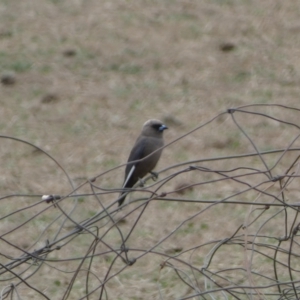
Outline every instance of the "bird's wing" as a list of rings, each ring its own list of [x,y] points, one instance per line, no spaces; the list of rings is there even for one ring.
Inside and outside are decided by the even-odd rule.
[[[146,143],[145,138],[139,138],[131,151],[131,152],[128,159],[128,163],[125,170],[125,178],[123,186],[124,187],[128,186],[127,185],[127,184],[132,176],[136,167],[136,164],[134,163],[130,163],[130,162],[138,160],[144,157],[144,151]],[[136,182],[132,182],[133,185]]]
[[[136,143],[131,151],[131,152],[128,159],[128,163],[134,161],[138,160],[144,157],[144,151],[146,143],[146,139],[144,138],[139,138]]]

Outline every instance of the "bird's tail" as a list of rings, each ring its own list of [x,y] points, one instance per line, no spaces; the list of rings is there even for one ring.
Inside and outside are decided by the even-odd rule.
[[[124,185],[123,183],[123,188],[125,188],[132,187],[133,185],[130,181],[132,175],[136,167],[134,164],[130,169],[130,170],[125,178]],[[119,206],[120,207],[123,203],[124,202],[128,192],[122,192],[120,195],[120,199],[118,200]]]
[[[124,192],[120,194],[120,197],[118,201],[118,206],[120,207],[124,202],[127,195],[127,192]]]

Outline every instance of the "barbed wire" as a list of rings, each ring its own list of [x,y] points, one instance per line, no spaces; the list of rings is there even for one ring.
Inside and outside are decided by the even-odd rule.
[[[25,140],[1,135],[1,140],[10,140],[36,149],[64,173],[69,192],[63,195],[54,190],[52,195],[15,192],[1,197],[0,271],[1,299],[109,299],[299,299],[300,292],[299,187],[300,128],[298,124],[300,109],[276,104],[254,104],[228,109],[167,144],[164,148],[180,147],[179,143],[187,138],[198,139],[204,131],[222,117],[227,116],[227,127],[222,123],[222,129],[227,128],[229,136],[232,132],[238,133],[237,141],[238,146],[231,148],[228,142],[224,147],[228,155],[213,157],[197,157],[191,160],[177,162],[160,171],[158,180],[152,181],[151,176],[144,179],[145,187],[135,186],[129,194],[131,201],[120,208],[116,207],[121,188],[110,187],[100,182],[109,182],[103,179],[114,175],[124,164],[108,170],[76,186],[63,166],[46,151]]]

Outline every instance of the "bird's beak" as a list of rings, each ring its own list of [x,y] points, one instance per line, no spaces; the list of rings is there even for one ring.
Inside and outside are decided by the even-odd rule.
[[[160,133],[161,132],[165,130],[166,129],[167,129],[169,128],[165,125],[161,125],[159,128]]]

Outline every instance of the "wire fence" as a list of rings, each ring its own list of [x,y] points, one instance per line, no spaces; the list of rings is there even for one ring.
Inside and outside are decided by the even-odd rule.
[[[160,171],[158,179],[154,182],[150,176],[146,178],[144,187],[136,186],[127,197],[129,201],[120,210],[117,206],[118,197],[121,190],[107,184],[120,170],[121,166],[108,170],[77,186],[63,167],[48,153],[27,141],[1,135],[2,142],[8,140],[26,147],[31,147],[40,153],[39,160],[49,160],[63,175],[67,193],[44,195],[30,191],[2,195],[0,217],[1,226],[0,245],[0,278],[1,286],[0,299],[300,299],[299,193],[300,121],[300,109],[279,105],[258,104],[228,109],[164,146],[170,151],[180,148],[183,143],[199,146],[199,155],[192,160],[183,160]],[[219,130],[224,138],[223,144],[214,144],[212,153],[224,153],[224,156],[201,157],[203,147],[210,147],[208,139]],[[39,173],[38,165],[27,165],[32,169]],[[3,153],[2,160],[7,159]],[[2,169],[5,177],[7,171]]]

